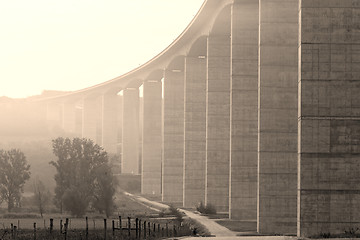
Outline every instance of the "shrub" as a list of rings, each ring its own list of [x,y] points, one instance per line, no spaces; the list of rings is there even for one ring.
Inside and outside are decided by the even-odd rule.
[[[201,201],[197,207],[196,206],[197,211],[203,214],[216,214],[216,209],[214,205],[210,204],[204,205]]]

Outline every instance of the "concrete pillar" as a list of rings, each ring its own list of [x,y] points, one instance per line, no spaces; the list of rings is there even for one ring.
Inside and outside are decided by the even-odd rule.
[[[102,145],[107,152],[112,154],[116,154],[117,152],[118,132],[118,118],[117,120],[118,114],[118,99],[116,94],[104,94],[102,97]]]
[[[259,130],[259,162],[258,171],[259,175],[258,204],[258,232],[263,233],[269,233],[292,234],[296,233],[297,199],[297,138],[298,116],[298,23],[299,0],[260,0],[259,81]]]
[[[352,229],[357,229],[360,224],[359,210],[360,202],[360,167],[359,162],[360,144],[360,94],[360,53],[359,20],[360,6],[358,1],[302,1],[300,13],[301,24],[300,29],[301,34],[300,38],[299,59],[300,66],[299,77],[299,135],[299,151],[298,228],[298,236],[308,236],[319,235],[320,233],[341,234]]]
[[[76,131],[76,104],[73,102],[66,102],[62,104],[62,127],[65,132],[70,133],[75,133]]]
[[[170,70],[165,70],[164,85],[164,104],[163,109],[164,109],[163,148],[163,164],[162,187],[162,201],[169,202],[178,205],[182,205],[183,197],[183,170],[184,148],[184,70],[182,67],[182,69]]]
[[[194,207],[201,202],[205,203],[205,175],[206,143],[206,73],[206,56],[187,56],[185,62],[185,133],[184,137],[185,141],[184,152],[184,158],[183,203],[184,207]]]
[[[250,221],[256,221],[257,215],[257,178],[258,156],[257,152],[258,148],[258,39],[259,17],[259,5],[258,1],[248,0],[239,0],[234,2],[232,7],[231,40],[231,126],[230,191],[229,212],[230,218],[234,219]]]
[[[122,146],[122,173],[139,174],[139,88],[131,88],[123,90],[123,123]]]
[[[208,39],[207,77],[206,100],[207,104],[206,119],[206,185],[205,204],[212,204],[220,212],[228,212],[229,208],[229,169],[230,147],[230,32],[229,35],[210,35]]]
[[[122,138],[123,132],[122,134],[123,122],[123,95],[121,94],[122,95],[117,95],[117,133],[117,154],[120,158],[121,160],[122,150]]]
[[[61,104],[54,102],[47,102],[46,105],[46,119],[47,123],[51,130],[53,130],[60,129],[62,126],[62,109]]]
[[[92,140],[97,144],[101,144],[101,139],[99,139],[99,121],[101,120],[101,116],[100,105],[98,99],[99,98],[93,98],[89,97],[83,99],[82,123],[82,137],[84,138],[88,138]]]
[[[83,114],[83,107],[79,106],[76,106],[75,113],[75,135],[80,137],[82,136]]]
[[[143,108],[142,149],[142,164],[141,187],[141,192],[144,194],[150,194],[161,195],[161,178],[162,156],[162,81],[145,81],[143,85]]]

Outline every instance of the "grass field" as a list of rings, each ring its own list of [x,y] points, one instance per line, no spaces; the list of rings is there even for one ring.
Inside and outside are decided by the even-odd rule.
[[[113,215],[106,220],[106,231],[107,239],[135,239],[136,233],[136,225],[135,218],[141,219],[141,226],[144,230],[144,221],[146,221],[146,227],[148,232],[149,228],[148,222],[150,222],[151,233],[147,235],[146,239],[158,239],[164,236],[192,235],[194,228],[201,229],[192,220],[186,219],[180,224],[176,217],[169,212],[159,211],[137,202],[132,198],[122,193],[116,193],[116,201],[117,208]],[[86,218],[74,218],[67,214],[55,214],[45,213],[42,219],[36,213],[20,212],[19,213],[5,214],[0,215],[0,239],[18,240],[25,239],[35,239],[34,228],[34,222],[36,225],[36,240],[41,239],[64,239],[64,234],[60,234],[60,229],[64,230],[65,219],[68,218],[69,220],[67,235],[67,240],[72,239],[86,239]],[[104,215],[92,212],[87,214],[88,218],[88,239],[105,239],[104,234],[105,230]],[[128,229],[128,216],[131,220],[131,238],[128,238],[128,234],[127,230],[120,231],[119,215],[121,218],[121,227]],[[11,226],[16,226],[17,231],[16,238],[14,235]],[[52,235],[50,233],[50,218],[53,219]],[[114,221],[115,232],[113,232],[112,223]],[[154,233],[154,224],[156,230]]]

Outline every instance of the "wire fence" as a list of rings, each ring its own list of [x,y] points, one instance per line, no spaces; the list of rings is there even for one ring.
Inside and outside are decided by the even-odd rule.
[[[127,217],[125,220],[120,216],[116,219],[88,219],[88,216],[84,219],[49,219],[48,221],[41,219],[29,219],[13,220],[0,219],[0,223],[3,229],[0,230],[0,240],[22,240],[28,239],[39,240],[52,239],[56,240],[59,239],[69,240],[78,239],[90,240],[95,239],[114,240],[143,239],[158,239],[170,237],[176,237],[197,234],[190,224],[174,221],[170,223],[163,223],[154,219],[143,219]]]

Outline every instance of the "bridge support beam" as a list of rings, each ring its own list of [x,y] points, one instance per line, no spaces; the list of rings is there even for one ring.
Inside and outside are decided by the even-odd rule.
[[[162,201],[169,202],[178,205],[182,205],[183,199],[183,170],[184,148],[184,70],[184,66],[180,69],[166,70],[164,76],[164,112],[163,147],[162,189]]]
[[[258,187],[258,232],[263,233],[278,233],[282,234],[289,233],[296,234],[297,204],[297,146],[298,112],[298,23],[299,0],[260,0],[260,4],[259,79],[259,146]]]
[[[83,99],[82,125],[82,136],[83,138],[87,138],[92,140],[97,144],[101,145],[101,128],[100,130],[101,113],[99,99],[94,97],[87,97]]]
[[[185,141],[184,156],[183,203],[184,207],[194,207],[201,202],[205,203],[205,175],[206,143],[206,77],[207,73],[206,68],[206,56],[187,56],[185,63],[185,133],[184,137]]]
[[[161,195],[161,184],[162,150],[162,81],[145,81],[143,84],[143,107],[142,148],[142,164],[141,187],[141,192],[144,194],[150,194]]]
[[[206,130],[206,170],[205,205],[210,204],[214,206],[218,212],[228,212],[229,208],[229,172],[230,138],[230,33],[227,35],[210,35],[208,39],[207,80],[206,96],[207,100],[206,123],[207,123]]]
[[[129,88],[124,90],[123,91],[123,116],[122,139],[122,173],[139,174],[139,88]]]
[[[107,152],[113,154],[117,154],[118,130],[118,96],[115,94],[104,94],[102,97],[102,145]]]
[[[258,41],[259,15],[259,2],[250,0],[246,1],[240,0],[234,2],[232,8],[231,41],[231,127],[230,194],[230,201],[229,214],[232,219],[256,221],[257,215],[257,178],[258,156],[257,152],[258,148]]]

